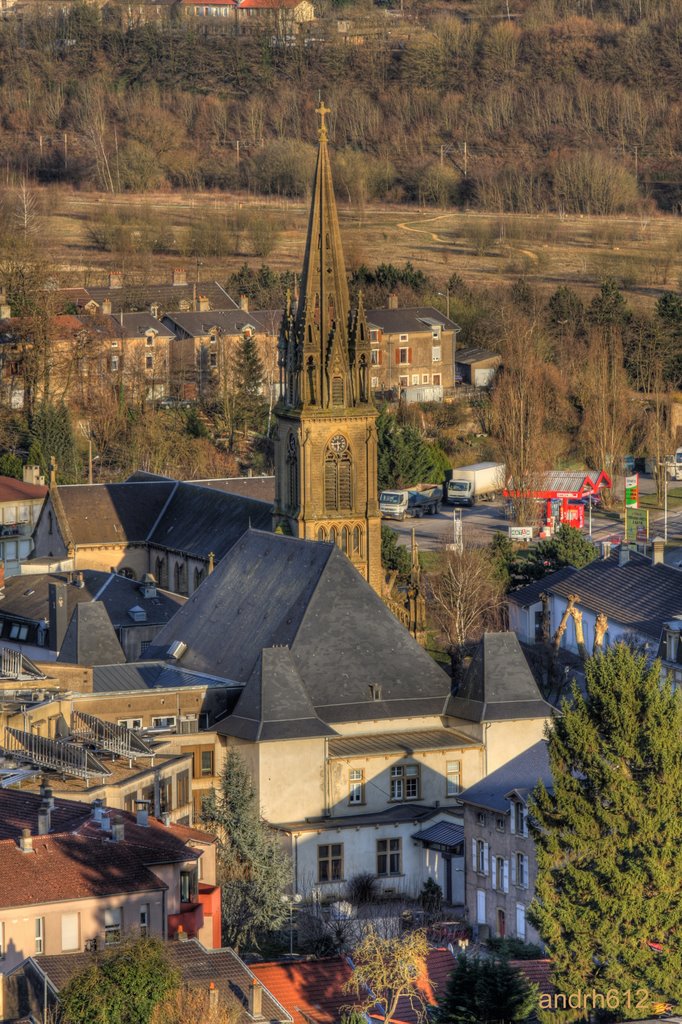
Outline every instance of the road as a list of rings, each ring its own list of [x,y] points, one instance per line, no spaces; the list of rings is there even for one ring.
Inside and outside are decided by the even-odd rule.
[[[382,520],[383,524],[395,530],[402,544],[410,546],[413,528],[421,551],[436,551],[453,540],[453,508],[442,504],[438,514],[417,519],[411,518],[401,521]],[[491,503],[482,503],[471,508],[462,508],[462,529],[464,542],[468,544],[481,545],[489,543],[497,530],[506,533],[510,524],[505,517],[502,502]],[[668,532],[669,546],[666,551],[665,562],[672,565],[682,561],[682,508],[668,514]],[[624,536],[623,524],[595,512],[592,516],[592,536],[595,541],[616,540]],[[664,518],[662,513],[655,512],[650,519],[650,537],[664,536]]]

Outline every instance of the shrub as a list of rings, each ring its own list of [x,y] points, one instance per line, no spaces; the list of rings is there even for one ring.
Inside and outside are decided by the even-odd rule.
[[[378,895],[377,885],[375,876],[369,872],[355,874],[347,883],[347,897],[350,902],[356,905],[366,904],[376,902]]]

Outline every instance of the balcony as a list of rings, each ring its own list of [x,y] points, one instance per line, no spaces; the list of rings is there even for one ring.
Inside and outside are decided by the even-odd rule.
[[[204,922],[204,905],[200,902],[192,903],[182,903],[180,912],[176,914],[170,914],[168,917],[168,937],[172,939],[176,938],[180,932],[184,933],[188,938],[195,938],[202,927]]]

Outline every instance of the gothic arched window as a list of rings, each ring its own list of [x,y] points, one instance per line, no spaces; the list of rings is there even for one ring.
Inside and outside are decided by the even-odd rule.
[[[319,527],[317,535],[317,540],[323,542],[327,540],[327,536],[326,531],[324,527]]]
[[[187,580],[186,567],[184,562],[176,562],[174,571],[175,579],[175,593],[182,594],[186,593],[187,587]]]
[[[288,470],[288,502],[290,511],[296,510],[299,505],[299,477],[298,448],[295,436],[290,434],[288,440],[287,464]]]
[[[350,535],[349,531],[347,527],[343,527],[342,532],[341,548],[346,555],[350,554],[349,553],[349,539]]]
[[[205,577],[206,572],[204,568],[195,568],[194,573],[194,589],[196,589],[201,583]]]
[[[335,406],[343,407],[345,403],[345,395],[344,382],[342,376],[334,376],[332,379],[331,393],[332,405]]]
[[[350,451],[344,435],[337,434],[330,441],[325,455],[324,480],[324,489],[325,511],[352,511],[352,464]]]
[[[155,574],[158,585],[161,589],[166,589],[168,586],[168,579],[167,564],[165,558],[160,556],[156,558],[155,569]]]
[[[356,526],[353,531],[353,555],[358,556],[362,556],[362,532],[360,527]]]

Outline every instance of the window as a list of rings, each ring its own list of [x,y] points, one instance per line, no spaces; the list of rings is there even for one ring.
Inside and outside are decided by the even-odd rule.
[[[402,838],[393,838],[391,839],[383,839],[377,840],[377,876],[401,875],[402,871]]]
[[[154,345],[154,338],[153,334],[148,334],[146,337],[146,344],[149,348],[150,347]]]
[[[28,625],[24,625],[19,623],[13,622],[11,625],[9,635],[10,639],[20,640],[21,641],[26,640],[28,633]]]
[[[360,769],[350,769],[349,776],[349,804],[364,804],[364,771]]]
[[[422,385],[428,385],[429,383],[429,374],[422,374]]]
[[[374,328],[370,328],[370,340],[373,341],[377,341],[378,339],[378,333],[379,335],[378,329]]]
[[[486,924],[486,908],[485,891],[481,890],[477,890],[476,910],[477,924]]]
[[[129,718],[127,719],[118,719],[118,726],[124,726],[129,729],[138,729],[138,730],[142,728],[142,718]]]
[[[515,832],[517,835],[524,836],[527,834],[526,825],[526,813],[524,805],[520,802],[516,801],[514,805],[514,820]]]
[[[196,902],[198,891],[198,872],[196,868],[185,870],[180,871],[180,899],[181,903],[187,903]]]
[[[419,798],[420,782],[420,769],[418,765],[396,765],[391,768],[390,783],[390,799],[395,801],[402,800],[410,800]]]
[[[461,761],[451,761],[446,763],[446,796],[452,796],[457,795],[461,790]]]
[[[433,374],[433,381],[432,381],[434,386],[440,386],[441,384],[441,375],[439,374]]]
[[[516,904],[516,933],[517,937],[525,942],[526,934],[525,909],[523,904]]]
[[[326,451],[324,470],[325,506],[326,511],[352,511],[352,466],[351,457],[345,439],[340,435],[336,435],[331,441]]]
[[[496,830],[500,832],[505,832],[505,819],[499,816],[496,820]]]
[[[166,716],[164,717],[152,717],[152,728],[157,729],[173,729],[176,725],[176,716]]]
[[[211,352],[209,355],[209,365],[212,369],[217,367],[217,353]]]
[[[61,942],[62,952],[69,952],[79,950],[80,946],[79,937],[79,913],[67,913],[62,915],[61,920]]]
[[[488,873],[488,844],[481,840],[475,840],[476,850],[475,856],[476,858],[476,872],[480,874],[487,875]]]
[[[399,340],[402,344],[404,342],[407,343],[409,339],[409,338],[408,334],[400,334],[399,336]]]
[[[201,776],[212,776],[214,773],[214,754],[213,750],[201,750]]]
[[[398,351],[399,351],[399,360],[398,360],[400,364],[407,364],[409,361],[409,349],[406,347],[400,347]]]
[[[437,342],[440,338],[441,330],[440,326],[436,326],[432,328],[432,339]]]
[[[477,824],[482,827],[485,827],[486,823],[486,814],[480,811],[477,815]]]
[[[380,349],[372,349],[371,352],[370,359],[371,365],[375,366],[380,364]]]
[[[371,377],[371,387],[374,389],[378,389],[379,383],[379,378],[377,377]]]
[[[140,909],[140,918],[139,925],[141,937],[147,937],[150,933],[150,904],[143,904]]]
[[[118,355],[112,355],[110,361],[111,367],[111,371],[114,372],[118,371],[119,367],[119,359]]]
[[[318,846],[318,882],[329,882],[342,880],[343,876],[343,844],[326,844]]]
[[[405,375],[401,375],[399,378],[399,386],[402,387],[407,387],[409,382],[409,378]]]
[[[122,912],[120,908],[112,908],[104,910],[104,923],[105,945],[112,945],[120,943],[122,931]]]
[[[495,857],[493,860],[493,876],[492,880],[493,888],[499,891],[505,891],[504,885],[505,877],[505,862],[503,857]]]
[[[153,356],[151,355],[147,355],[146,358],[146,369],[151,370],[149,369],[153,369]]]
[[[190,788],[189,771],[183,771],[177,775],[177,802],[178,808],[189,804]]]
[[[440,362],[442,357],[442,349],[440,345],[432,345],[432,362]]]
[[[119,344],[117,339],[113,339],[111,342],[111,348],[113,349],[117,349]]]
[[[515,858],[515,881],[517,886],[527,888],[528,886],[528,861],[526,856],[521,853],[516,853]]]
[[[159,783],[159,803],[160,813],[163,814],[170,813],[172,809],[172,778],[162,778]]]
[[[38,916],[35,920],[35,954],[42,954],[44,951],[44,918]]]
[[[411,378],[412,384],[412,386],[418,386],[419,384],[419,374],[413,374]]]

